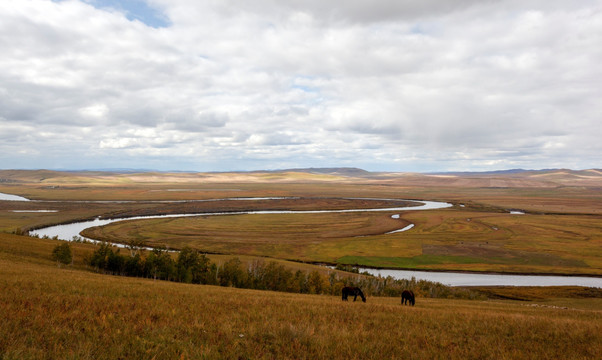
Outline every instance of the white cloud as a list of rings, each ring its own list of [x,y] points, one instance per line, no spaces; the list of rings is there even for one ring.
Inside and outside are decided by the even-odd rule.
[[[0,167],[51,167],[56,163],[66,167],[103,167],[126,155],[143,167],[213,170],[319,166],[364,166],[376,170],[412,170],[481,169],[513,167],[540,168],[558,166],[599,167],[602,78],[602,5],[596,1],[501,0],[497,1],[347,1],[339,7],[323,1],[239,1],[148,0],[151,7],[169,19],[169,27],[155,28],[145,25],[144,14],[100,8],[75,0],[59,1],[25,0],[0,3],[0,136],[13,139],[0,145]],[[37,143],[32,131],[44,134],[45,144]],[[61,156],[70,152],[73,166]],[[37,156],[26,155],[33,148],[40,150]],[[78,155],[68,150],[76,143]]]
[[[87,106],[83,108],[79,109],[79,112],[82,116],[87,117],[99,119],[105,117],[107,114],[109,109],[108,108],[105,104],[92,104],[94,105]]]

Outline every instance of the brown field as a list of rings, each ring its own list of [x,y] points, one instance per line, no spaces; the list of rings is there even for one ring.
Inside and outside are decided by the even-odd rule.
[[[384,359],[469,359],[484,358],[507,359],[599,359],[602,355],[602,298],[589,298],[588,289],[574,288],[514,290],[513,296],[531,296],[533,301],[498,300],[474,301],[418,298],[415,307],[402,306],[398,298],[369,297],[367,302],[342,302],[338,296],[303,295],[167,282],[96,274],[84,269],[79,261],[92,244],[72,244],[77,264],[59,268],[50,258],[50,251],[58,242],[0,233],[0,312],[3,317],[0,326],[0,359],[105,359],[127,358],[146,359]],[[508,295],[513,289],[497,289],[498,295]]]

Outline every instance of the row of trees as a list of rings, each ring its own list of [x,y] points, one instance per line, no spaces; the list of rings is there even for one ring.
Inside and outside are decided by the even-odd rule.
[[[327,275],[316,271],[306,272],[299,270],[293,271],[274,261],[265,262],[260,260],[245,264],[238,258],[233,258],[220,265],[211,262],[209,258],[195,250],[187,247],[181,250],[175,259],[164,247],[142,252],[130,250],[130,254],[124,255],[117,249],[107,243],[101,243],[93,253],[86,257],[85,262],[97,271],[109,274],[140,277],[188,283],[215,285],[298,293],[340,295],[343,286],[359,286],[367,296],[400,296],[403,289],[411,289],[419,296],[445,298],[479,298],[480,294],[473,291],[455,288],[424,280],[408,279],[399,279],[356,275],[340,276],[334,270]]]
[[[316,271],[308,273],[299,270],[295,272],[276,262],[255,261],[250,264],[243,263],[239,258],[233,258],[220,265],[211,262],[209,258],[195,250],[188,247],[181,250],[175,259],[165,248],[158,248],[144,252],[144,256],[139,252],[123,255],[118,247],[117,249],[107,243],[101,243],[94,252],[85,258],[85,263],[100,272],[116,275],[143,277],[155,279],[189,283],[215,285],[289,292],[318,294],[331,293],[332,285],[325,276]],[[340,288],[344,287],[346,282],[341,282]]]

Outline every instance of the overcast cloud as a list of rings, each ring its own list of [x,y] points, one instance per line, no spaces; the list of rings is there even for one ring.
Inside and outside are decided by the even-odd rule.
[[[427,1],[219,0],[78,1],[4,0],[0,7],[0,168],[134,168],[211,171],[347,166],[356,166],[370,170],[413,171],[480,170],[519,168],[600,168],[602,121],[602,2],[598,0],[482,0]]]

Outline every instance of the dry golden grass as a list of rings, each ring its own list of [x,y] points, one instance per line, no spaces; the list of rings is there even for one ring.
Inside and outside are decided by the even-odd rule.
[[[302,295],[185,284],[101,275],[74,268],[58,268],[42,251],[51,248],[57,242],[0,234],[0,313],[4,316],[0,325],[0,359],[107,359],[125,358],[148,359],[344,359],[468,359],[485,358],[508,359],[597,359],[602,357],[602,299],[580,300],[580,309],[562,307],[545,303],[536,304],[512,301],[473,301],[418,299],[415,307],[401,306],[398,298],[368,298],[367,303],[342,302],[339,297]]]

